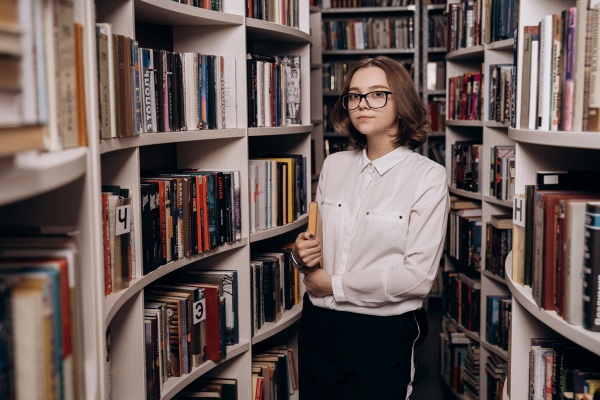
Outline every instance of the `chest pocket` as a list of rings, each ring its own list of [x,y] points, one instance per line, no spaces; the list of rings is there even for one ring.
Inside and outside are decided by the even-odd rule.
[[[338,201],[327,199],[322,199],[319,205],[319,212],[322,220],[322,224],[324,231],[326,228],[328,220],[335,220],[339,222],[344,205],[343,203]]]
[[[371,239],[375,239],[381,243],[388,243],[394,247],[400,247],[403,252],[404,250],[408,225],[408,215],[406,214],[389,211],[384,212],[375,210],[366,211],[364,218],[365,224],[365,231],[372,235]]]

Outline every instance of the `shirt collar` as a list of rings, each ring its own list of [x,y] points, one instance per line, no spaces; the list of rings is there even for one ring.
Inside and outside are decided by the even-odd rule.
[[[362,150],[361,155],[359,162],[359,172],[362,172],[369,164],[373,165],[380,175],[384,174],[389,170],[408,156],[413,151],[405,147],[402,146],[395,149],[391,152],[373,161],[369,160],[367,156],[367,150],[365,149]]]

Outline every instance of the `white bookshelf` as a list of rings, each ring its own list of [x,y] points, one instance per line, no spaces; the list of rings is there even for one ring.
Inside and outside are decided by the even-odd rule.
[[[116,399],[140,399],[146,397],[143,312],[144,306],[144,289],[158,280],[192,263],[216,269],[236,269],[238,273],[240,343],[227,348],[227,356],[221,362],[207,362],[182,377],[168,379],[161,393],[161,399],[170,399],[200,376],[217,376],[238,379],[238,399],[249,399],[251,391],[251,365],[253,346],[282,335],[285,344],[295,347],[294,328],[301,315],[301,304],[286,312],[281,322],[271,324],[252,336],[250,300],[251,295],[249,266],[251,249],[255,242],[272,240],[304,227],[306,215],[285,226],[249,234],[248,159],[270,153],[295,153],[307,156],[307,189],[311,184],[311,159],[310,144],[314,121],[310,98],[313,76],[309,8],[307,2],[299,1],[299,29],[245,17],[246,2],[223,0],[224,12],[211,11],[165,0],[86,0],[74,2],[76,22],[83,24],[87,146],[51,153],[25,152],[3,157],[0,164],[0,180],[9,190],[0,192],[0,218],[6,223],[73,226],[78,230],[79,267],[76,276],[75,320],[77,397],[84,399]],[[95,22],[112,23],[113,32],[137,39],[136,23],[156,24],[172,33],[171,51],[187,51],[235,57],[236,128],[230,129],[142,134],[136,137],[99,140]],[[139,186],[142,172],[162,168],[239,169],[241,176],[241,194],[242,240],[196,255],[169,263],[146,275],[142,273],[141,213]],[[246,57],[247,52],[269,55],[301,55],[301,124],[276,128],[247,128]],[[104,296],[104,283],[102,221],[100,203],[101,185],[114,184],[131,189],[134,217],[136,277],[127,289]],[[109,327],[111,335],[111,367],[106,362],[106,332]]]

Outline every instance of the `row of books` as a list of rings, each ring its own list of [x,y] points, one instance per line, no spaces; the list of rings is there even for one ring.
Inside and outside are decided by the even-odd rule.
[[[323,84],[322,86],[324,91],[337,93],[341,92],[344,82],[347,73],[354,63],[349,62],[324,62],[322,65],[322,76]]]
[[[142,208],[142,225],[143,270],[146,274],[169,262],[213,249],[223,244],[241,240],[241,179],[239,170],[214,171],[193,169],[183,169],[152,174],[142,178],[141,192]]]
[[[166,50],[139,47],[136,41],[126,36],[112,33],[112,26],[107,23],[97,23],[97,69],[99,93],[100,138],[107,139],[118,137],[127,137],[147,133],[208,129],[236,128],[235,87],[235,61],[233,57],[202,54],[191,52],[180,53]]]
[[[511,64],[491,64],[489,67],[489,103],[488,120],[499,122],[510,122],[511,103],[513,102],[512,85],[513,77],[516,73],[516,67]]]
[[[515,282],[531,286],[534,300],[543,310],[553,310],[570,324],[581,325],[588,330],[600,331],[600,324],[596,317],[598,313],[598,276],[600,276],[600,264],[597,253],[598,245],[596,217],[599,209],[600,193],[594,184],[596,175],[595,171],[537,171],[537,184],[525,186],[525,227],[519,233],[513,244],[513,249],[517,249],[513,258],[513,278]]]
[[[249,159],[250,205],[250,232],[269,229],[296,221],[299,216],[307,212],[306,207],[307,188],[306,183],[306,157],[298,154],[286,154],[274,157],[266,157]]]
[[[490,0],[485,2],[485,8],[483,0],[462,0],[448,5],[448,52],[463,48],[467,48],[487,43],[513,38],[518,18],[518,8],[513,0]]]
[[[490,148],[490,184],[489,195],[500,200],[511,200],[514,195],[515,187],[515,145],[497,145]]]
[[[174,400],[186,400],[192,398],[209,398],[215,400],[237,400],[237,380],[230,378],[218,378],[204,377],[204,376],[197,379],[173,397]]]
[[[252,395],[251,400],[288,400],[298,389],[298,377],[293,348],[284,345],[271,347],[265,346],[256,347],[253,351],[252,360]]]
[[[116,185],[103,185],[102,190],[102,210],[104,261],[105,283],[104,281],[105,295],[122,290],[128,287],[130,282],[136,278],[135,259],[135,250],[132,201],[130,190]]]
[[[431,61],[426,63],[427,73],[427,79],[425,84],[428,91],[440,91],[445,90],[446,74],[446,63],[442,61]]]
[[[331,8],[350,8],[373,7],[398,7],[403,6],[414,5],[414,0],[322,0],[323,6],[324,9]]]
[[[428,103],[429,114],[431,122],[431,132],[445,132],[446,110],[446,102],[445,97],[433,97]]]
[[[81,364],[77,357],[77,322],[79,318],[76,309],[75,293],[76,287],[73,277],[78,269],[77,231],[60,227],[5,227],[1,228],[0,243],[0,350],[0,398],[45,398],[76,399],[77,371]]]
[[[476,332],[480,332],[480,306],[481,284],[480,279],[471,273],[465,272],[443,271],[443,308],[446,314],[467,331]]]
[[[600,392],[600,358],[593,353],[572,342],[547,338],[532,338],[529,354],[529,378],[531,398],[536,399],[591,399]]]
[[[447,17],[443,15],[430,15],[428,22],[428,44],[427,44],[429,48],[447,48]]]
[[[258,332],[266,323],[278,322],[286,311],[291,309],[300,302],[300,286],[298,270],[293,267],[291,259],[291,245],[266,249],[255,249],[251,255],[250,269],[252,298],[251,305],[253,318],[252,333]]]
[[[463,385],[463,389],[462,398],[470,400],[476,400],[480,399],[480,367],[481,357],[480,346],[472,343],[467,347],[463,367],[462,365]]]
[[[596,47],[600,33],[600,5],[588,0],[577,1],[577,7],[572,7],[562,11],[544,16],[538,25],[524,27],[522,56],[523,60],[522,93],[520,124],[521,128],[557,131],[600,131],[600,109],[598,105],[600,97],[600,88],[595,83],[599,79],[596,55],[598,51]]]
[[[263,0],[248,0],[246,6],[246,16],[249,18],[253,18],[292,27],[298,29],[299,27],[299,0],[279,0],[275,1]]]
[[[18,1],[4,7],[0,29],[0,69],[2,73],[0,86],[0,155],[30,149],[56,151],[86,145],[85,92],[83,81],[83,26],[75,22],[73,3],[54,2],[47,5],[36,2]]]
[[[482,193],[483,181],[481,163],[483,155],[482,151],[483,145],[472,140],[455,141],[451,146],[451,154],[452,160],[450,174],[450,186],[458,189],[476,193]]]
[[[466,379],[465,370],[465,365],[469,348],[472,348],[471,352],[474,356],[479,353],[479,345],[471,340],[456,324],[451,318],[444,317],[442,321],[442,329],[439,333],[440,339],[441,358],[440,360],[441,374],[448,387],[458,394],[463,394],[465,391],[465,383]]]
[[[433,140],[430,138],[427,144],[427,156],[441,165],[445,165],[445,140]]]
[[[512,250],[513,236],[513,228],[512,215],[498,214],[494,214],[486,224],[486,243],[485,266],[485,270],[490,272],[502,278],[505,278],[505,260]]]
[[[508,368],[507,361],[495,354],[490,352],[486,359],[485,371],[487,378],[487,399],[501,400],[503,397],[505,381],[508,374]]]
[[[195,7],[203,8],[208,10],[217,11],[223,11],[223,7],[222,0],[179,0],[178,2],[182,4],[186,4]]]
[[[147,388],[154,395],[147,398],[159,399],[163,385],[171,377],[179,377],[189,373],[207,361],[219,361],[227,356],[227,346],[239,343],[237,270],[207,270],[191,267],[179,272],[179,276],[173,278],[167,282],[155,284],[145,289],[144,296],[146,364]]]
[[[322,31],[323,49],[328,50],[352,50],[375,49],[414,49],[415,46],[414,17],[385,18],[375,18],[371,17],[359,19],[327,20],[322,21]]]
[[[248,79],[247,83],[248,105],[248,127],[272,127],[292,125],[301,124],[301,111],[300,107],[301,99],[301,57],[296,55],[272,56],[253,54],[248,53],[246,62]]]
[[[481,264],[481,243],[482,225],[481,208],[468,208],[464,209],[452,208],[457,206],[451,203],[451,209],[449,215],[448,229],[446,245],[446,252],[455,262],[463,266],[475,269],[479,269]]]
[[[497,295],[493,296],[486,296],[486,336],[485,340],[490,344],[495,345],[507,351],[510,332],[510,324],[512,308],[512,296]]]
[[[448,120],[482,120],[483,108],[483,89],[482,85],[484,76],[481,72],[465,72],[462,75],[448,78],[447,92],[448,102],[448,107],[447,116]]]

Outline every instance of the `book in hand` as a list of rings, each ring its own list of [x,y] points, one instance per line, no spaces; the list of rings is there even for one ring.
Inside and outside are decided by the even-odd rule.
[[[309,203],[308,222],[307,232],[316,237],[322,238],[322,230],[321,219],[318,207],[318,203],[313,201]],[[320,262],[316,267],[322,268],[322,264]]]

